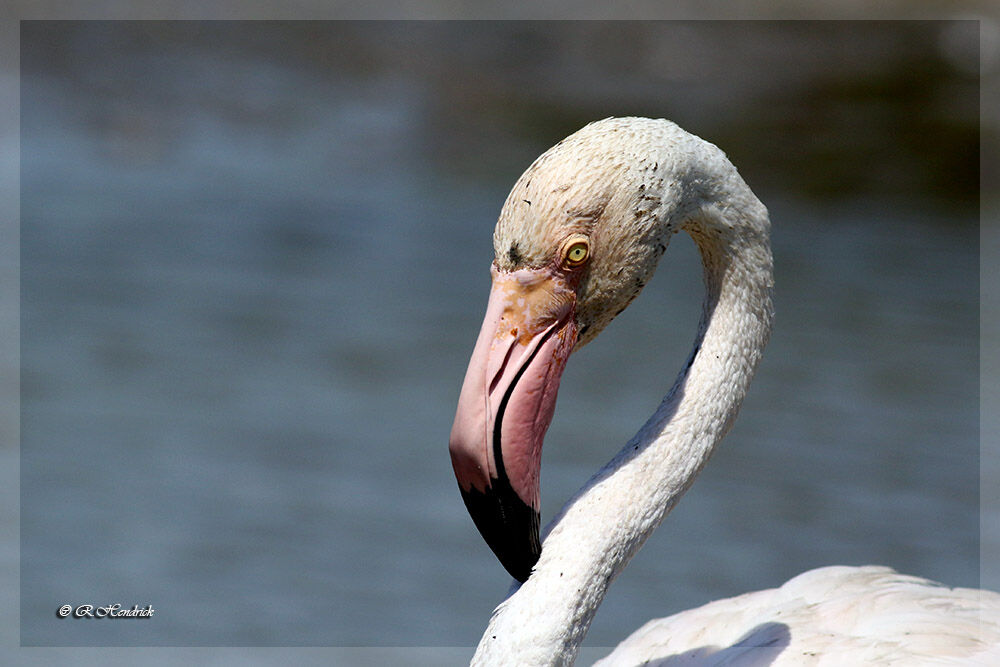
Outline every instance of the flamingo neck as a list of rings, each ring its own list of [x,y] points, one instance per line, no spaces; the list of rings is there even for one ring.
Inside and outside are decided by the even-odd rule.
[[[734,421],[770,334],[772,318],[772,265],[767,211],[719,151],[714,180],[698,186],[698,195],[678,205],[663,221],[668,232],[684,229],[695,239],[703,261],[706,292],[699,330],[691,356],[657,410],[626,446],[571,499],[551,524],[538,563],[530,578],[495,610],[472,664],[571,665],[608,587],[684,493]]]

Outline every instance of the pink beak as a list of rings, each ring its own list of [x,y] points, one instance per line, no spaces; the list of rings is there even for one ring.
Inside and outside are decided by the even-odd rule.
[[[509,573],[523,583],[528,577],[541,552],[539,537],[539,469],[543,438],[553,416],[560,377],[578,336],[574,317],[576,296],[564,273],[552,268],[524,269],[502,274],[493,269],[493,284],[484,321],[463,383],[449,445],[453,466],[465,504],[481,534]]]

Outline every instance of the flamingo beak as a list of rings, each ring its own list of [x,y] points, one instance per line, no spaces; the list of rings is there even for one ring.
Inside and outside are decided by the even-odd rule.
[[[479,531],[507,571],[521,582],[526,581],[541,552],[539,536],[539,466],[543,439],[553,415],[560,378],[578,335],[575,319],[576,294],[566,275],[554,268],[524,269],[503,273],[492,269],[493,283],[483,324],[463,383],[449,445],[452,463],[464,501]]]

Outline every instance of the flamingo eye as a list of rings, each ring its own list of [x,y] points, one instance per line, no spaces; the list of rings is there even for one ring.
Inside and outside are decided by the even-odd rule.
[[[569,268],[575,268],[580,266],[589,258],[589,244],[587,240],[582,238],[571,239],[565,247],[563,255],[564,261],[564,265]]]

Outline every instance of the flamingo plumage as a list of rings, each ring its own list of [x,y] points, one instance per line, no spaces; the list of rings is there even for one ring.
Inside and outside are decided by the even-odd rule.
[[[773,270],[768,212],[721,150],[670,122],[641,118],[610,118],[586,126],[541,155],[516,182],[503,207],[494,234],[493,284],[486,315],[462,389],[449,446],[462,496],[484,538],[517,582],[492,615],[472,663],[483,665],[571,665],[608,587],[688,488],[735,420],[771,333]],[[647,664],[924,664],[950,660],[973,664],[1000,664],[1000,594],[949,588],[883,567],[824,567],[798,576],[776,589],[748,594],[648,623],[626,640],[601,664],[622,665]],[[539,538],[539,472],[542,439],[554,413],[559,378],[571,353],[590,341],[640,293],[675,233],[685,231],[693,238],[702,256],[706,293],[694,349],[660,406],[630,441],[566,505]]]

